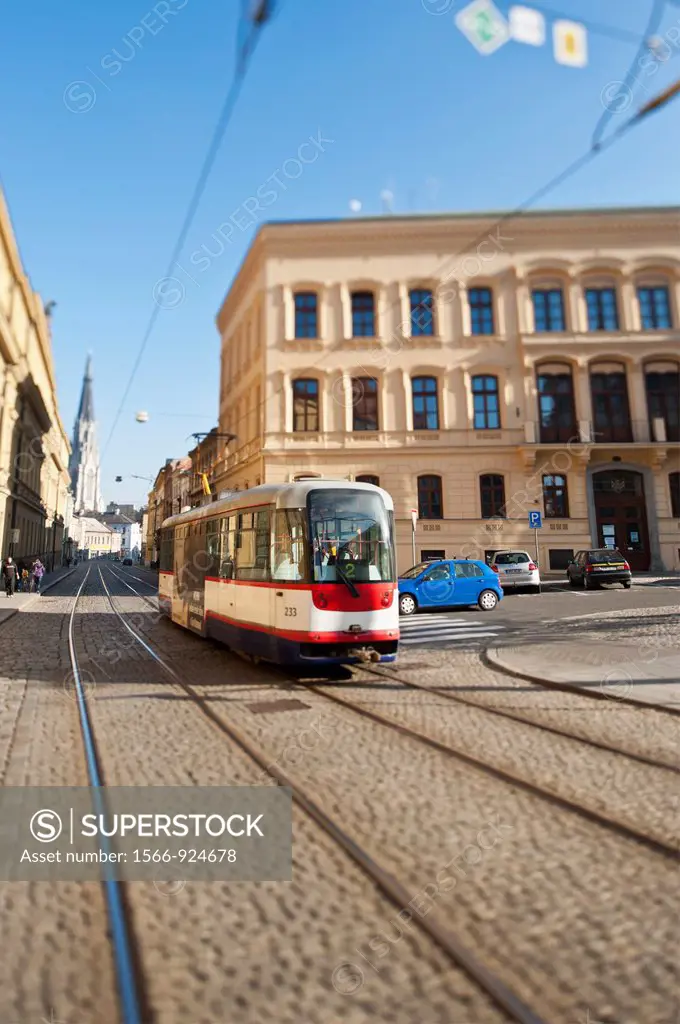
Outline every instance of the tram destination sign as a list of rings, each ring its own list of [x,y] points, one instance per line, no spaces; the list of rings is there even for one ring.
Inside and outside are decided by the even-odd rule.
[[[292,827],[291,790],[284,787],[114,787],[103,789],[80,787],[7,787],[0,789],[0,881],[143,880],[166,884],[182,881],[290,881],[292,877]]]

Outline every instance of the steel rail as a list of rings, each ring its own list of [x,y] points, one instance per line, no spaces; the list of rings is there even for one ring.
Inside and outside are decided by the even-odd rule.
[[[123,1024],[142,1024],[150,1018],[144,1014],[133,941],[120,883],[110,876],[111,872],[110,861],[104,863],[104,890],[110,926],[116,978]],[[106,807],[103,792],[104,784],[101,766],[87,703],[87,697],[82,684],[75,647],[73,628],[79,599],[91,572],[89,567],[76,593],[69,618],[68,633],[68,646],[76,693],[79,718],[84,747],[88,778],[96,813],[105,815]],[[99,845],[106,852],[110,852],[110,845],[104,838]]]
[[[127,631],[166,673],[194,702],[212,723],[242,749],[260,768],[280,785],[290,788],[294,800],[362,869],[392,902],[400,909],[407,907],[413,897],[409,889],[388,870],[380,864],[335,822],[303,788],[272,763],[268,757],[260,752],[245,733],[214,711],[207,700],[190,684],[185,681],[129,624],[117,608],[100,570],[101,581],[111,607]],[[510,1015],[517,1024],[547,1024],[543,1020],[466,948],[450,930],[431,916],[419,918],[416,923],[446,954],[474,980],[496,1005]],[[114,578],[121,579],[113,572]]]

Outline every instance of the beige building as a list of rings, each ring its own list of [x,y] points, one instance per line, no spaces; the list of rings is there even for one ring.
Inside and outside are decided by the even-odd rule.
[[[114,528],[95,518],[82,515],[73,516],[71,527],[71,532],[78,556],[85,559],[118,554],[121,548],[121,536]]]
[[[58,410],[49,321],[39,295],[33,291],[20,260],[17,244],[3,196],[0,192],[0,533],[3,557],[10,551],[18,562],[29,561],[39,555],[48,569],[61,564],[70,514],[69,475],[67,471],[70,447]]]
[[[189,455],[179,459],[167,459],[165,464],[159,471],[154,482],[153,489],[149,492],[146,528],[142,535],[142,557],[145,565],[150,566],[158,561],[160,550],[160,527],[165,519],[190,507],[192,483],[192,460]]]
[[[588,546],[619,546],[636,569],[680,569],[679,393],[680,389],[680,208],[534,212],[503,224],[490,214],[270,224],[261,227],[216,318],[221,338],[220,432],[237,434],[217,480],[218,489],[241,488],[312,474],[377,481],[395,497],[399,569],[412,563],[412,508],[417,511],[415,557],[477,555],[511,545],[534,550],[535,532],[528,527],[528,512],[541,511],[544,522],[538,537],[542,570],[562,571],[571,553]]]

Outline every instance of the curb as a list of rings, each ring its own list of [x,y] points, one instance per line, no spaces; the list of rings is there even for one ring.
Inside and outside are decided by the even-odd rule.
[[[43,594],[61,582],[77,570],[74,568],[52,581],[45,586],[40,594],[35,594],[30,595],[30,599],[21,607],[9,609],[9,614],[5,615],[0,621],[0,627],[6,622],[10,621],[14,616],[32,606],[33,602],[37,600]]]
[[[489,645],[480,654],[480,659],[485,666],[515,678],[558,691],[567,692],[606,701],[612,701],[642,709],[680,716],[680,708],[637,700],[631,697],[613,696],[602,690],[596,690],[574,684],[558,682],[508,667],[498,655],[498,649],[493,645]]]

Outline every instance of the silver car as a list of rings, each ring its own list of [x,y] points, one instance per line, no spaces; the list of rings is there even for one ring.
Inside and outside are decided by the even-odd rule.
[[[495,551],[490,563],[490,568],[498,574],[500,583],[504,591],[519,587],[531,588],[535,593],[540,593],[540,571],[528,552],[516,550]]]

